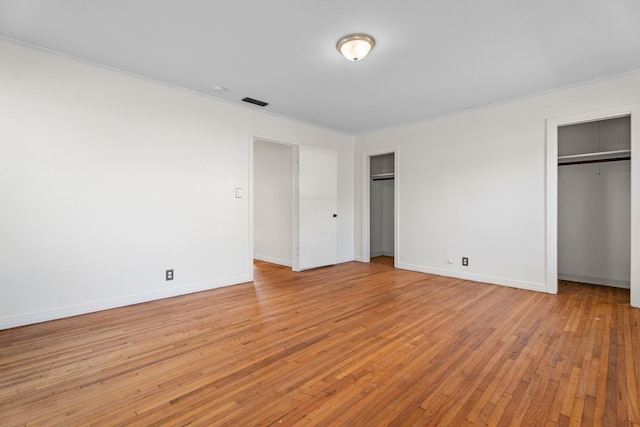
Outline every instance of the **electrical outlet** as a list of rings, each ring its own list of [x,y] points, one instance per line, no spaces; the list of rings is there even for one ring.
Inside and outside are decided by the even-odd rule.
[[[462,257],[462,266],[467,266],[469,265],[469,261],[468,257]]]
[[[173,280],[174,276],[174,270],[172,269],[168,269],[170,270],[166,270],[165,276],[165,280],[168,281],[169,281]]]

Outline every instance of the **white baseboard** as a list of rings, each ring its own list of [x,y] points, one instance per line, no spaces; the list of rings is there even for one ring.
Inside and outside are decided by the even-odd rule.
[[[71,306],[57,308],[34,313],[30,313],[11,317],[0,318],[0,330],[48,321],[115,308],[177,296],[243,283],[250,282],[252,278],[248,275],[243,275],[212,281],[193,284],[134,295]]]
[[[292,267],[292,261],[290,260],[283,259],[262,255],[258,254],[254,254],[253,258],[257,260],[266,262],[279,265],[290,267]]]
[[[561,280],[583,283],[608,286],[627,289],[630,289],[630,281],[600,278],[585,276],[574,275],[568,274],[558,273],[558,279]]]
[[[431,267],[414,265],[398,262],[396,261],[396,268],[420,272],[455,278],[504,286],[527,290],[542,292],[547,292],[547,288],[545,284],[542,283],[528,282],[498,277],[471,273],[465,273],[457,271]]]

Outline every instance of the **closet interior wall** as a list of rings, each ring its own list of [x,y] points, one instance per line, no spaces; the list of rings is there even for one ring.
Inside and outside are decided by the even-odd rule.
[[[374,156],[370,158],[370,253],[370,257],[383,256],[394,256],[394,202],[395,198],[394,193],[394,153],[389,153],[384,155]]]
[[[626,288],[630,288],[630,159],[558,166],[558,279]],[[618,118],[559,127],[558,132],[558,158],[580,154],[624,150],[630,150],[630,117]]]

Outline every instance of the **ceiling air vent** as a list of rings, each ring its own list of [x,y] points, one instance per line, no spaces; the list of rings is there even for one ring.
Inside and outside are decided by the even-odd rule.
[[[250,103],[257,105],[261,107],[264,107],[268,105],[268,103],[266,102],[255,99],[248,97],[246,97],[242,99],[242,101]]]

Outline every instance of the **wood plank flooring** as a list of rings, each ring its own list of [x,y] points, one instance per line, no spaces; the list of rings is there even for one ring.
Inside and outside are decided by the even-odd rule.
[[[277,426],[296,425],[355,426],[575,425],[640,426],[640,310],[628,306],[628,291],[613,288],[584,292],[571,285],[561,286],[561,295],[550,295],[394,269],[384,264],[349,263],[295,274],[288,268],[256,262],[255,282],[0,332],[0,426],[68,426],[113,425]]]
[[[371,263],[386,265],[392,267],[394,267],[394,257],[388,256],[378,256],[376,257],[372,257],[370,260]]]

